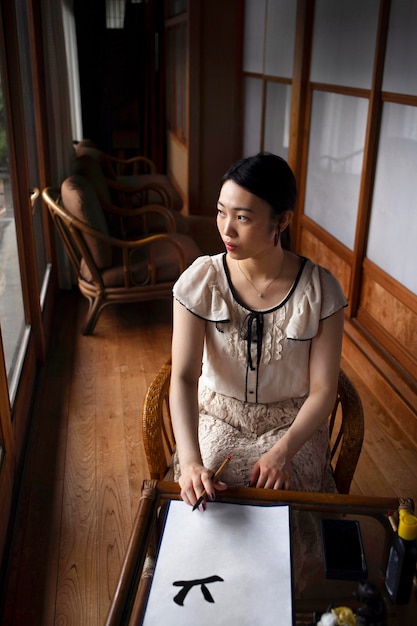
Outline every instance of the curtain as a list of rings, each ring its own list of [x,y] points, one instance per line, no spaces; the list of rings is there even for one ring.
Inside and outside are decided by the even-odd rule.
[[[78,54],[76,36],[76,30],[73,7],[73,0],[63,0],[62,6],[63,14],[63,23],[65,47],[68,72],[68,84],[70,108],[72,136],[74,140],[80,140],[83,136],[80,91],[78,61]]]
[[[77,82],[73,67],[69,70],[67,60],[67,52],[65,34],[70,34],[73,28],[72,0],[42,0],[42,15],[45,58],[45,73],[47,104],[51,180],[50,185],[59,187],[62,181],[70,175],[73,152],[73,139],[78,137],[73,133],[82,134],[82,129],[80,125],[79,104],[77,104]],[[62,288],[71,288],[74,281],[72,269],[60,242],[57,237],[57,248],[59,283]],[[76,58],[73,52],[72,59]],[[64,28],[64,15],[66,23]]]

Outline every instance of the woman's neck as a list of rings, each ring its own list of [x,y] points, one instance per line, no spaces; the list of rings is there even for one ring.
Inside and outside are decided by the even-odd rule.
[[[277,279],[282,272],[285,262],[285,252],[281,247],[273,248],[273,252],[269,252],[259,257],[252,257],[240,260],[234,260],[234,262],[237,266],[239,271],[244,273],[246,277],[253,281],[266,282],[273,279]]]
[[[276,285],[283,272],[285,264],[285,254],[280,248],[280,254],[274,254],[271,258],[262,260],[257,259],[236,260],[238,272],[235,271],[235,279],[240,285],[240,289],[246,291],[250,289],[257,294],[257,297],[261,299],[268,298],[275,290]]]

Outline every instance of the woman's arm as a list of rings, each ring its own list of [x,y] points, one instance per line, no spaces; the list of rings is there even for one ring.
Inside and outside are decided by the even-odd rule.
[[[214,498],[215,491],[212,479],[213,472],[203,466],[199,447],[198,436],[199,409],[198,402],[198,383],[201,371],[206,322],[189,311],[174,298],[173,316],[172,367],[170,390],[170,407],[173,427],[181,472],[179,483],[181,487],[181,497],[187,503],[193,505],[205,488],[208,495]]]
[[[312,341],[309,366],[310,376],[310,392],[293,423],[285,434],[267,453],[263,455],[255,465],[251,474],[251,483],[257,487],[274,488],[291,488],[291,460],[296,453],[328,417],[334,405],[336,399],[343,333],[344,313],[342,309],[320,323],[319,332]]]

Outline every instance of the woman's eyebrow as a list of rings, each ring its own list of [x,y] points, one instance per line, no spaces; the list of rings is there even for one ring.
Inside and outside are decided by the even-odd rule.
[[[254,213],[254,210],[250,208],[246,207],[233,207],[232,210],[237,211],[246,211],[252,213]],[[227,206],[220,201],[218,201],[217,204],[223,207]]]

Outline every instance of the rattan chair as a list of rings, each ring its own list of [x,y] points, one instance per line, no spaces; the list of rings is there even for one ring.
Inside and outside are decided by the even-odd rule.
[[[172,286],[184,269],[194,261],[201,253],[194,241],[185,235],[174,232],[145,236],[132,240],[122,239],[109,235],[106,221],[100,203],[92,186],[81,176],[71,176],[62,183],[60,190],[49,188],[44,189],[42,194],[75,272],[80,291],[89,300],[89,307],[82,331],[84,335],[91,334],[104,307],[108,305],[146,301],[172,297]],[[144,218],[148,213],[165,211],[164,207],[151,206],[137,209],[137,214]]]
[[[358,393],[351,381],[344,372],[340,369],[337,398],[332,412],[329,418],[329,426],[331,446],[331,458],[335,481],[339,493],[349,493],[350,487],[362,447],[364,432],[364,417],[362,403]],[[157,480],[172,480],[173,475],[171,461],[175,445],[168,400],[171,369],[169,360],[159,371],[149,387],[144,400],[142,418],[142,435],[150,477]]]

